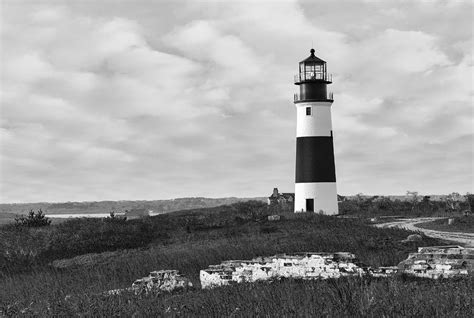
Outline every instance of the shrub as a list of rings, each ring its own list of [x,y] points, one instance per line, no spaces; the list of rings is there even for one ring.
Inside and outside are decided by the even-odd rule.
[[[111,211],[109,214],[109,216],[106,220],[113,222],[116,222],[123,223],[127,221],[127,217],[125,216],[120,216],[116,215],[115,211]]]
[[[359,194],[354,198],[349,198],[339,203],[339,213],[345,215],[354,215],[366,217],[383,216],[408,216],[406,217],[444,215],[442,216],[453,215],[457,212],[469,209],[469,203],[467,199],[466,200],[453,203],[449,201],[431,201],[428,195],[421,200],[413,195],[409,201],[402,201],[398,199],[392,200],[387,197],[371,196],[364,196]],[[456,206],[450,208],[450,204]]]
[[[267,204],[259,201],[249,201],[245,202],[240,202],[231,206],[235,209],[236,214],[244,218],[255,220],[263,218],[272,213],[271,212]]]
[[[22,215],[15,218],[16,225],[21,226],[34,227],[38,227],[47,226],[51,224],[51,220],[44,215],[42,210],[40,208],[36,213],[32,210],[31,209],[27,216]]]

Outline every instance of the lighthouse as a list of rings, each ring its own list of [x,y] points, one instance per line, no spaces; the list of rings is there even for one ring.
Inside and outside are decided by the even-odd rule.
[[[328,74],[326,62],[315,56],[315,50],[311,48],[309,57],[299,63],[299,69],[294,82],[299,88],[299,94],[295,94],[294,101],[296,108],[297,125],[296,138],[296,162],[295,185],[295,212],[313,212],[331,215],[338,214],[337,194],[331,111],[333,100],[333,95],[327,91],[327,85],[332,83],[332,76]]]

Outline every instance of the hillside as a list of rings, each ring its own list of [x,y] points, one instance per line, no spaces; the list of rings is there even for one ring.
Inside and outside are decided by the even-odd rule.
[[[44,316],[65,316],[82,315],[117,316],[195,315],[202,316],[229,315],[238,308],[239,316],[244,317],[258,313],[262,316],[300,313],[301,305],[308,314],[323,310],[328,315],[383,315],[398,310],[407,315],[432,315],[434,312],[462,316],[466,309],[461,305],[473,300],[468,291],[472,288],[472,279],[457,283],[457,289],[453,289],[450,281],[436,283],[398,278],[377,280],[363,279],[351,279],[308,282],[285,281],[268,284],[233,286],[208,291],[199,289],[199,270],[228,259],[248,259],[258,256],[307,251],[318,252],[348,251],[356,254],[362,263],[372,266],[393,265],[404,259],[419,246],[437,245],[444,243],[423,236],[422,241],[405,243],[400,242],[413,232],[397,229],[380,229],[369,226],[357,219],[343,219],[312,214],[283,214],[283,219],[275,222],[268,221],[265,216],[274,212],[266,205],[257,201],[210,208],[189,210],[129,221],[106,219],[101,220],[75,219],[45,228],[20,230],[12,226],[0,228],[0,250],[4,252],[0,259],[0,300],[4,313],[14,315],[26,309],[29,314]],[[187,294],[152,296],[119,295],[107,297],[101,296],[103,291],[127,287],[136,279],[158,269],[177,269],[190,279],[196,288]],[[441,303],[442,290],[452,290],[450,305]]]
[[[32,209],[35,210],[41,209],[48,214],[78,214],[107,213],[113,211],[121,214],[127,210],[138,209],[145,209],[154,211],[156,213],[164,213],[189,209],[208,208],[252,200],[266,202],[267,198],[263,197],[249,198],[238,198],[234,197],[222,198],[213,198],[191,197],[189,198],[180,198],[165,200],[156,200],[148,201],[144,200],[132,201],[122,200],[124,201],[107,201],[75,202],[51,203],[46,202],[30,203],[16,203],[0,204],[0,218],[7,219],[11,219],[17,214],[25,214]]]

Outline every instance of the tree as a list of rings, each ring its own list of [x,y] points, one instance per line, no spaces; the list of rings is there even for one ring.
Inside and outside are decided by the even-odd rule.
[[[410,204],[411,202],[411,211],[414,212],[417,208],[417,207],[419,200],[418,192],[416,191],[407,191],[407,196],[409,199]]]
[[[36,213],[31,209],[27,216],[22,215],[15,218],[16,225],[21,226],[34,227],[38,227],[47,226],[51,224],[51,220],[44,215],[42,210],[40,208]]]
[[[447,207],[450,212],[454,212],[459,210],[460,206],[459,201],[460,203],[461,197],[460,193],[454,192],[446,196],[445,200]]]
[[[377,202],[377,209],[379,209],[383,211],[389,211],[393,212],[394,208],[393,207],[393,203],[389,197],[386,197],[382,196]]]
[[[468,206],[469,215],[474,213],[474,194],[470,194],[468,191],[465,196]]]
[[[362,203],[364,200],[364,195],[363,193],[360,193],[356,194],[355,198],[358,203]]]
[[[109,217],[106,218],[106,220],[113,222],[124,222],[128,219],[127,218],[126,216],[118,216],[114,210],[113,210],[109,213]]]
[[[432,201],[430,196],[424,195],[419,205],[421,209],[425,214],[433,212],[435,207]]]

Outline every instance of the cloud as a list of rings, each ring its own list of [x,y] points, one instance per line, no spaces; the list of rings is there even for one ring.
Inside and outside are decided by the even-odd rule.
[[[295,117],[292,95],[296,88],[291,81],[298,62],[306,57],[312,41],[318,55],[328,61],[329,71],[334,73],[333,123],[335,132],[338,186],[341,193],[404,193],[407,189],[436,192],[467,191],[472,184],[472,105],[472,61],[469,4],[386,2],[299,2],[293,1],[247,2],[216,2],[148,3],[145,11],[141,4],[104,2],[99,3],[37,4],[23,2],[6,4],[2,24],[0,155],[0,189],[2,201],[49,201],[120,199],[151,199],[190,196],[264,196],[274,185],[290,192],[293,186]]]
[[[380,34],[366,41],[361,42],[357,49],[359,61],[353,64],[362,67],[367,64],[379,66],[378,71],[393,74],[402,73],[406,75],[410,75],[414,73],[426,71],[436,66],[442,66],[450,64],[446,57],[436,46],[436,38],[432,36],[419,31],[403,31],[395,29],[387,29]]]

